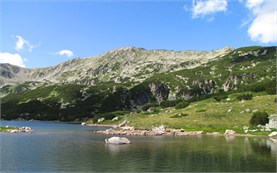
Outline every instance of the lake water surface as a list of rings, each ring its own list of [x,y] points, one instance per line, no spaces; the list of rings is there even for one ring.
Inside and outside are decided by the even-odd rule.
[[[134,137],[128,136],[127,138],[131,140],[132,144],[128,145],[117,145],[105,144],[104,140],[107,136],[92,133],[92,130],[104,129],[108,127],[90,127],[73,124],[57,123],[51,122],[5,121],[1,121],[1,126],[15,126],[19,127],[26,126],[30,127],[35,130],[31,133],[0,133],[1,155],[0,172],[104,172],[190,172],[276,172],[276,154],[277,144],[267,138],[256,137],[192,136],[177,137],[173,136],[139,137]]]

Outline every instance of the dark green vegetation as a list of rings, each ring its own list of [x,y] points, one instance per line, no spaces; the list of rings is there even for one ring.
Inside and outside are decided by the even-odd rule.
[[[189,102],[185,100],[186,101],[183,101],[179,103],[175,106],[175,109],[181,109],[186,107],[189,106]]]
[[[246,93],[248,94],[242,94],[237,96],[237,99],[240,100],[251,100],[253,96],[252,95],[251,93]]]
[[[251,118],[249,122],[251,125],[256,126],[260,124],[260,125],[264,125],[269,122],[269,118],[268,118],[269,116],[267,112],[255,112]]]
[[[123,116],[131,112],[146,111],[153,112],[156,114],[163,113],[166,108],[174,107],[183,111],[176,110],[170,116],[170,121],[188,119],[191,121],[202,119],[196,116],[208,117],[212,120],[217,119],[228,119],[226,112],[228,109],[219,114],[215,112],[210,112],[210,109],[216,109],[216,104],[224,104],[229,97],[233,101],[245,100],[249,101],[258,93],[262,93],[263,96],[276,94],[276,47],[248,47],[237,49],[224,56],[192,69],[185,69],[173,72],[159,73],[152,76],[140,83],[133,83],[126,79],[124,83],[101,82],[95,85],[65,84],[41,84],[33,90],[31,86],[37,85],[31,82],[22,84],[15,86],[8,85],[1,88],[1,94],[8,94],[1,98],[2,103],[2,119],[25,119],[71,121],[76,120],[82,121],[92,119],[95,121],[103,116],[107,121],[119,115],[117,111],[123,111]],[[199,103],[199,107],[195,111],[196,117],[190,119],[191,112],[182,112]],[[215,107],[207,107],[201,104],[206,100],[212,100]],[[208,129],[212,129],[216,126],[212,123],[201,127]],[[156,121],[151,119],[151,121],[157,123],[151,125],[162,124],[163,120]],[[137,116],[149,116],[149,113],[142,112]],[[180,113],[188,114],[188,116],[174,116]],[[250,118],[248,115],[244,122],[249,122]],[[185,126],[189,129],[194,129],[194,127]],[[178,124],[174,127],[184,127]],[[257,101],[252,104],[259,104]],[[143,126],[139,122],[137,125]],[[263,109],[267,109],[265,105]]]

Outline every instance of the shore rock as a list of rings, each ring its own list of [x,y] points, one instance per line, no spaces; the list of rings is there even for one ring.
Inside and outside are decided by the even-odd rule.
[[[152,128],[152,132],[156,135],[161,135],[165,133],[166,132],[165,127],[166,126],[160,125],[162,126]]]
[[[128,122],[127,118],[126,120],[125,120],[116,127],[121,127],[126,125]]]
[[[99,123],[104,121],[106,119],[104,118],[100,118],[96,121]]]
[[[10,133],[14,133],[27,132],[32,132],[32,129],[29,127],[22,127],[18,129],[7,130],[6,132]]]
[[[117,117],[115,117],[111,120],[114,121],[118,121],[120,119]]]
[[[277,138],[277,132],[273,132],[268,135],[270,138]]]
[[[232,130],[229,130],[227,129],[224,134],[227,135],[234,135],[236,132]]]
[[[118,144],[116,145],[125,144],[130,144],[131,143],[130,140],[129,140],[125,137],[112,137],[108,139],[105,139],[105,143],[110,144]]]

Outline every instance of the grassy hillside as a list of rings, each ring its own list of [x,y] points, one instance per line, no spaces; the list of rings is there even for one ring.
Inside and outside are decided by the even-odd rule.
[[[194,103],[180,112],[176,110],[161,110],[157,116],[149,117],[143,113],[139,114],[134,114],[134,120],[138,117],[145,117],[146,123],[136,125],[139,127],[150,125],[147,121],[158,125],[161,119],[167,120],[176,127],[180,127],[186,124],[186,128],[195,128],[195,126],[188,125],[197,119],[202,123],[206,123],[205,128],[210,129],[221,126],[213,123],[217,120],[226,121],[223,127],[229,126],[227,122],[231,122],[239,110],[244,109],[243,104],[233,101],[215,103],[213,97],[232,97],[238,93],[245,92],[251,92],[255,95],[261,92],[265,94],[276,95],[276,47],[246,47],[237,49],[224,56],[219,57],[200,66],[191,69],[187,69],[171,72],[155,74],[144,81],[140,83],[125,82],[121,84],[110,82],[103,82],[96,85],[64,84],[39,83],[29,82],[15,86],[5,86],[1,88],[1,93],[5,95],[1,100],[1,119],[17,119],[58,120],[62,121],[85,120],[89,118],[98,118],[105,117],[109,119],[115,117],[108,112],[123,111],[139,111],[148,104],[154,105],[158,105],[165,100],[188,100]],[[184,116],[180,119],[188,120],[178,124],[180,118],[167,118],[178,113],[188,114],[188,116]],[[259,102],[253,102],[252,107],[258,107],[266,109],[269,106],[259,106]],[[244,123],[250,118],[244,115],[245,119],[240,121]],[[265,100],[269,105],[274,104],[269,100]],[[225,113],[227,109],[232,109],[232,112]],[[270,108],[267,113],[273,113]],[[163,111],[170,111],[166,115]],[[235,115],[231,119],[229,115]],[[213,108],[213,111],[207,108]],[[195,104],[198,108],[193,107]]]
[[[263,92],[259,93],[253,93],[254,96],[252,100],[246,101],[241,101],[237,100],[237,94],[232,94],[228,95],[228,98],[223,100],[219,102],[212,98],[204,100],[191,103],[188,107],[181,109],[175,109],[174,107],[168,108],[163,109],[159,107],[156,107],[155,112],[151,113],[144,111],[137,113],[132,112],[121,116],[118,116],[119,120],[115,122],[113,121],[106,121],[102,123],[109,124],[116,124],[123,121],[124,119],[128,119],[130,125],[135,127],[139,129],[150,129],[155,126],[165,125],[166,127],[176,129],[184,129],[190,131],[202,130],[206,132],[219,132],[223,133],[227,129],[232,129],[239,133],[243,133],[243,126],[250,126],[249,122],[254,112],[259,111],[264,111],[270,114],[276,113],[276,107],[277,105],[275,101],[277,95],[269,95]]]

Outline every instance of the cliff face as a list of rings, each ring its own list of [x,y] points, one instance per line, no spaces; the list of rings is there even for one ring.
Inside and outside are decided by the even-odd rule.
[[[122,110],[130,110],[141,109],[145,104],[152,103],[159,105],[162,101],[179,99],[190,100],[206,98],[216,95],[221,95],[227,92],[240,92],[249,91],[254,92],[265,91],[269,93],[276,93],[276,47],[248,47],[236,49],[226,48],[211,52],[189,51],[178,52],[162,50],[147,50],[139,48],[126,48],[110,51],[98,57],[71,60],[53,67],[41,69],[25,69],[6,64],[1,64],[0,69],[1,75],[0,79],[2,87],[0,91],[2,95],[2,118],[7,119],[22,118],[27,119],[54,120],[58,119],[64,121],[87,117],[95,117],[96,114],[100,114]]]

